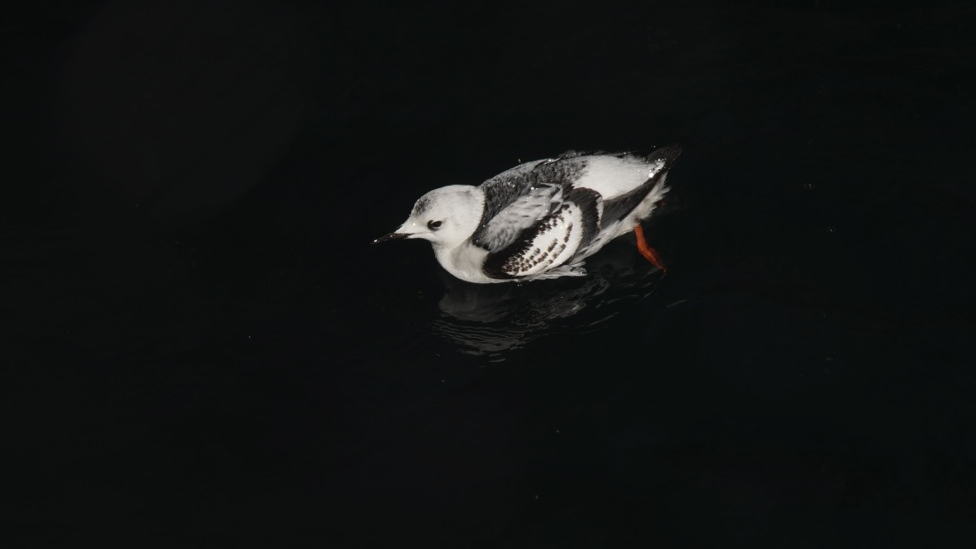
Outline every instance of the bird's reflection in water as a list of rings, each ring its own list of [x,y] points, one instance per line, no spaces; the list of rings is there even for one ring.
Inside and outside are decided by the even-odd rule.
[[[470,284],[444,274],[446,292],[438,304],[442,314],[433,324],[434,332],[456,344],[462,353],[485,356],[493,361],[503,361],[507,351],[522,348],[537,338],[559,332],[586,332],[594,330],[615,316],[627,306],[651,294],[663,275],[637,254],[633,243],[623,239],[607,246],[598,254],[588,259],[586,265],[587,275],[583,277],[566,277],[554,280],[524,283],[484,284]]]

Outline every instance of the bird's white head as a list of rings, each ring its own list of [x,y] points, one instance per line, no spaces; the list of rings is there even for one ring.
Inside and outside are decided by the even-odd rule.
[[[417,200],[409,218],[394,232],[377,239],[373,243],[396,239],[413,238],[429,240],[435,248],[455,248],[472,236],[481,220],[484,207],[484,194],[479,188],[467,185],[452,185],[432,190]]]

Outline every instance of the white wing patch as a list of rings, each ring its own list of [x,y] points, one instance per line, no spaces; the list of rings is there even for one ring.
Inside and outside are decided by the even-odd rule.
[[[505,262],[503,269],[508,275],[518,277],[535,275],[561,265],[573,257],[581,242],[583,230],[582,217],[583,211],[576,205],[568,201],[541,224],[535,236],[521,252],[514,255]]]
[[[587,165],[580,177],[573,185],[578,188],[586,188],[596,191],[605,200],[611,200],[632,190],[643,184],[665,167],[664,160],[657,160],[650,163],[635,157],[626,157],[622,158],[599,156],[587,157]]]
[[[558,204],[562,199],[562,188],[550,185],[542,185],[532,189],[529,193],[518,198],[489,221],[485,227],[484,234],[481,239],[488,250],[493,252],[501,250],[513,243],[522,232],[533,225],[548,214],[554,203]]]

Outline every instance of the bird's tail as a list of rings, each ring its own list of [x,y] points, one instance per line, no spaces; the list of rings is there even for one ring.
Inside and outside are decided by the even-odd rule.
[[[644,219],[652,214],[657,204],[668,191],[666,180],[669,171],[682,151],[678,145],[670,145],[655,150],[644,159],[650,164],[660,162],[661,166],[654,170],[653,175],[643,184],[627,193],[616,198],[605,202],[601,219],[601,223],[606,226],[614,222],[628,218]]]
[[[682,148],[676,144],[671,144],[666,146],[656,149],[649,154],[645,158],[647,162],[652,163],[659,160],[663,160],[665,169],[672,167],[682,152]]]
[[[646,194],[642,202],[648,210],[640,217],[648,217],[654,210],[656,204],[662,200],[669,190],[666,181],[670,170],[674,165],[682,152],[682,148],[676,144],[672,144],[657,149],[650,153],[646,158],[648,163],[662,162],[663,166],[645,183],[644,187]],[[646,190],[647,186],[652,186],[649,191]]]

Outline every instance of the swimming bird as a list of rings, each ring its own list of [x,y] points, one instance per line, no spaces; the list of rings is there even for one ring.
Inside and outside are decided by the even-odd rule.
[[[584,260],[612,240],[633,231],[636,235],[639,252],[654,265],[666,272],[657,252],[646,243],[640,222],[650,217],[667,191],[666,178],[681,152],[680,146],[672,145],[655,150],[648,155],[566,152],[556,157],[523,163],[491,178],[478,186],[452,185],[432,190],[417,200],[408,219],[395,231],[375,240],[373,244],[398,239],[423,239],[431,242],[437,260],[446,271],[459,279],[474,283],[525,281],[585,275]]]

